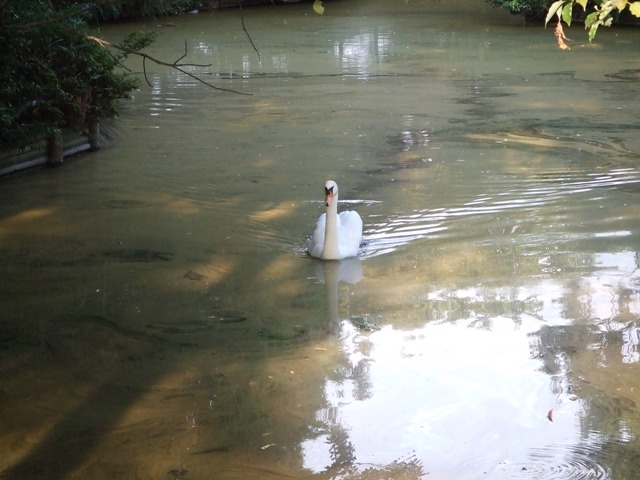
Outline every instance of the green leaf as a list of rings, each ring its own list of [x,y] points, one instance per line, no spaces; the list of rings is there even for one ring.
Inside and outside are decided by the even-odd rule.
[[[562,12],[562,19],[566,24],[570,26],[571,24],[572,16],[572,12],[573,2],[569,2],[563,7]]]
[[[640,1],[636,1],[629,4],[629,9],[634,16],[639,17],[640,17]]]
[[[622,11],[626,6],[628,2],[628,0],[615,0],[614,3],[615,7],[619,10]]]
[[[576,0],[576,4],[577,3],[582,6],[584,11],[586,11],[587,5],[587,0]]]
[[[602,5],[600,11],[600,19],[604,19],[611,14],[615,6],[614,0],[606,0]]]
[[[585,28],[589,28],[592,27],[597,20],[598,14],[598,12],[592,12],[592,13],[588,15],[585,19]]]
[[[315,0],[313,5],[313,9],[317,14],[322,15],[324,12],[324,7],[321,0]]]
[[[592,42],[595,37],[599,24],[600,23],[596,22],[590,27],[589,32],[589,42]]]
[[[547,25],[551,18],[555,15],[557,15],[560,20],[560,10],[566,1],[567,0],[558,0],[552,4],[549,8],[545,21],[545,26]]]

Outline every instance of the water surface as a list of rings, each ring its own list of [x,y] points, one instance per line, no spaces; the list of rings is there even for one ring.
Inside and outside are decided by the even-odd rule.
[[[314,16],[309,5],[244,10],[245,23],[261,57],[252,49],[234,9],[177,18],[173,27],[158,27],[155,21],[102,28],[103,36],[116,39],[134,28],[163,31],[150,54],[170,61],[181,56],[187,40],[187,62],[211,66],[189,69],[216,85],[251,95],[217,92],[176,71],[147,64],[151,87],[143,86],[108,132],[110,140],[102,151],[68,160],[63,168],[35,171],[2,179],[0,215],[0,452],[1,478],[216,478],[475,479],[631,478],[640,466],[638,441],[639,243],[638,97],[640,69],[633,46],[640,40],[634,30],[602,30],[591,47],[580,28],[571,29],[572,51],[559,51],[551,32],[497,12],[481,2],[412,2],[327,1],[325,16]],[[323,264],[304,255],[304,243],[322,209],[322,186],[329,177],[339,182],[343,208],[358,209],[365,222],[365,242],[359,259]]]

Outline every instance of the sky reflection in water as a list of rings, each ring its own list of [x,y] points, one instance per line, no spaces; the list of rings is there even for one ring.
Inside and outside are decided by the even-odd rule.
[[[615,438],[584,429],[585,402],[574,390],[577,374],[569,375],[569,362],[553,329],[582,322],[582,317],[572,319],[563,299],[576,296],[587,311],[581,311],[598,330],[615,334],[619,346],[618,355],[602,364],[638,362],[638,326],[633,322],[626,324],[615,319],[626,313],[636,316],[640,310],[640,298],[618,303],[619,289],[631,289],[639,278],[634,252],[597,254],[594,261],[600,270],[579,280],[574,291],[551,279],[509,288],[471,287],[456,291],[430,291],[421,300],[425,324],[417,329],[385,324],[380,328],[370,322],[363,330],[360,317],[340,322],[340,348],[347,360],[347,370],[324,382],[325,407],[316,413],[316,421],[323,426],[301,443],[305,467],[315,473],[341,477],[396,464],[419,465],[420,474],[435,478],[527,478],[609,478],[612,472],[599,456],[606,441],[625,443],[635,439],[622,424]],[[473,309],[491,300],[503,303],[523,303],[523,310],[509,316],[492,316]],[[440,312],[449,313],[434,306],[451,299],[467,300],[466,318],[436,320]]]
[[[343,323],[342,345],[355,371],[362,371],[346,381],[329,381],[324,385],[328,408],[318,413],[318,418],[327,421],[329,430],[335,425],[348,431],[356,463],[363,469],[371,464],[381,466],[406,458],[419,457],[427,470],[455,472],[456,468],[472,462],[474,470],[493,468],[495,455],[503,456],[505,460],[522,457],[528,449],[544,447],[550,443],[575,441],[578,434],[574,407],[566,400],[554,426],[546,419],[547,411],[555,406],[556,398],[550,390],[548,376],[539,370],[539,362],[531,358],[528,334],[535,332],[539,326],[538,320],[528,319],[516,327],[509,318],[494,320],[492,331],[475,328],[468,322],[430,324],[421,329],[405,331],[386,326],[377,332],[363,335],[347,323]],[[331,466],[330,444],[326,442],[326,435],[303,443],[306,466],[318,472]],[[569,422],[561,418],[569,412]]]

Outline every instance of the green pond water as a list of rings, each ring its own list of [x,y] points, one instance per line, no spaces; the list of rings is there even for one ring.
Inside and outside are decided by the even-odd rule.
[[[171,62],[187,52],[185,69],[215,85],[250,95],[216,91],[177,71],[147,63],[147,79],[113,124],[104,126],[104,149],[68,159],[62,168],[34,170],[0,179],[0,479],[631,479],[640,467],[640,354],[640,137],[638,133],[640,79],[639,30],[602,28],[592,46],[580,25],[567,30],[572,50],[559,51],[552,31],[497,11],[481,1],[325,1],[325,15],[315,15],[310,4],[243,9],[245,25],[261,57],[251,48],[237,10],[221,10],[169,19],[176,25],[162,28],[156,20],[100,28],[102,37],[115,40],[135,29],[162,31],[149,54]],[[322,210],[323,184],[329,178],[339,182],[341,209],[357,209],[364,221],[364,242],[358,259],[324,263],[305,256],[305,242]],[[142,63],[132,58],[128,65],[142,79]]]

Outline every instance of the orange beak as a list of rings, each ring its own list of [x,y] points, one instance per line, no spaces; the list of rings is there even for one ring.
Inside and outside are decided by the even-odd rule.
[[[333,196],[333,191],[332,189],[328,190],[325,189],[325,206],[328,207],[331,203]]]

